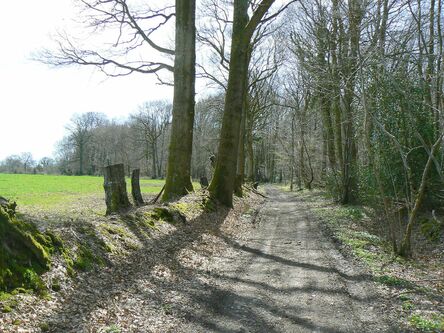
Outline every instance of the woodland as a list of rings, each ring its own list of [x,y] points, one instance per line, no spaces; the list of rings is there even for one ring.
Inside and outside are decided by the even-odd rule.
[[[345,207],[357,205],[370,207],[378,218],[393,255],[408,258],[415,254],[413,238],[420,228],[442,240],[444,191],[444,148],[442,144],[444,132],[444,56],[442,28],[444,17],[441,0],[298,0],[288,1],[266,0],[184,0],[151,2],[118,0],[80,0],[81,24],[94,38],[81,40],[73,33],[58,34],[57,47],[41,50],[37,60],[52,66],[93,66],[109,77],[142,74],[156,76],[160,84],[172,85],[175,89],[172,102],[162,100],[146,102],[124,120],[109,119],[103,114],[91,112],[75,114],[66,126],[66,136],[58,143],[56,156],[36,162],[27,154],[9,157],[0,163],[0,171],[10,173],[43,173],[73,175],[102,175],[104,167],[123,162],[127,177],[135,167],[147,178],[166,178],[161,202],[173,202],[193,191],[192,179],[208,179],[208,196],[222,206],[233,207],[234,201],[258,184],[273,183],[285,186],[292,192],[320,189],[334,202]],[[165,37],[174,29],[174,36]]]
[[[108,76],[130,75],[136,72],[157,76],[161,84],[174,84],[174,101],[147,101],[125,121],[110,120],[103,114],[91,112],[75,115],[66,127],[67,134],[58,144],[56,157],[34,162],[29,153],[6,158],[1,165],[2,172],[82,174],[101,174],[103,166],[124,162],[129,177],[131,168],[140,167],[144,176],[166,179],[165,201],[183,195],[193,189],[189,177],[212,179],[209,189],[213,196],[226,205],[231,206],[233,193],[241,194],[241,184],[246,181],[288,183],[291,190],[324,186],[334,199],[342,204],[362,203],[378,208],[384,216],[394,251],[405,256],[411,253],[410,238],[418,213],[425,210],[437,214],[442,203],[443,159],[442,139],[443,75],[442,1],[292,1],[280,3],[273,1],[231,2],[206,0],[198,3],[186,2],[176,6],[166,3],[151,7],[124,1],[79,1],[85,12],[84,29],[111,33],[116,40],[112,48],[94,39],[77,46],[73,36],[59,34],[58,48],[41,51],[39,60],[54,66],[96,66]],[[175,17],[176,45],[162,41],[162,35]],[[202,95],[195,101],[195,79],[203,80],[211,93]],[[136,60],[139,54],[148,49],[153,59]],[[174,74],[174,81],[164,73],[169,71]],[[216,160],[214,174],[210,157]]]

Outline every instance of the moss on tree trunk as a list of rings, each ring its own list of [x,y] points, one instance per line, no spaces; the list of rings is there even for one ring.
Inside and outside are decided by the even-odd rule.
[[[175,58],[174,63],[174,90],[171,132],[165,188],[162,198],[163,201],[169,201],[182,196],[193,190],[193,186],[191,180],[191,161],[194,117],[195,89],[195,0],[176,0]]]

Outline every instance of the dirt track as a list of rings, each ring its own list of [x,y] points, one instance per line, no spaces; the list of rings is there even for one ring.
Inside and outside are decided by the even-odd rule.
[[[295,196],[270,187],[266,190],[269,197],[255,217],[255,224],[251,225],[251,215],[239,216],[247,207],[229,211],[222,208],[216,212],[205,214],[193,221],[176,227],[164,223],[159,232],[148,238],[136,232],[144,247],[110,266],[78,277],[72,285],[53,295],[51,300],[34,299],[20,304],[19,309],[7,314],[0,314],[0,331],[11,332],[38,332],[45,331],[61,333],[98,332],[204,333],[215,332],[233,333],[248,332],[285,333],[308,332],[397,332],[396,327],[390,327],[384,301],[379,298],[374,285],[363,271],[343,258],[330,239],[321,232],[320,224]]]
[[[320,230],[319,222],[311,218],[303,203],[291,195],[269,187],[266,194],[271,198],[265,204],[258,217],[260,221],[247,240],[241,243],[231,240],[227,240],[234,249],[227,255],[216,260],[217,267],[212,274],[214,287],[203,293],[201,301],[204,305],[187,317],[188,321],[177,331],[184,332],[371,332],[397,332],[396,327],[390,327],[383,302],[379,299],[374,285],[363,271],[349,263],[343,258],[334,245]]]

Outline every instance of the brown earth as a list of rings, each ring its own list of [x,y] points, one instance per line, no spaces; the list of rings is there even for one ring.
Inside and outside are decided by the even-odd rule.
[[[381,295],[365,271],[344,259],[330,239],[321,232],[320,223],[311,216],[304,203],[291,195],[270,187],[266,190],[269,199],[260,206],[258,196],[237,203],[234,211],[221,208],[216,212],[201,214],[190,219],[187,223],[174,226],[165,223],[150,237],[140,236],[141,248],[104,268],[78,276],[73,283],[52,294],[52,300],[40,300],[22,296],[23,301],[12,313],[0,314],[0,331],[7,332],[194,332],[398,332]]]

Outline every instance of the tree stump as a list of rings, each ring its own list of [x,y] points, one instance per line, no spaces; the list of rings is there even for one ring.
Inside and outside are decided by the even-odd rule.
[[[200,184],[203,189],[205,189],[209,186],[209,182],[207,178],[208,177],[203,176],[201,177],[200,178]]]
[[[106,215],[113,213],[122,211],[128,209],[130,206],[130,204],[127,193],[125,177],[124,166],[123,164],[116,164],[104,168],[104,181],[105,199],[107,208],[106,211]]]
[[[131,192],[134,203],[138,206],[144,205],[144,201],[142,195],[141,196],[140,181],[140,169],[135,169],[132,171],[131,178]]]

